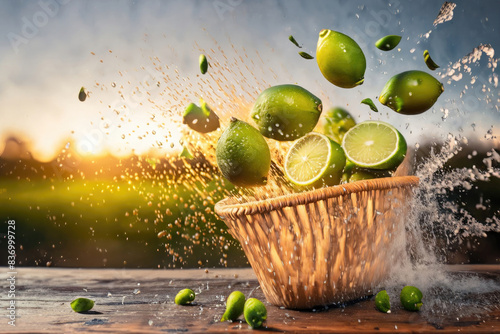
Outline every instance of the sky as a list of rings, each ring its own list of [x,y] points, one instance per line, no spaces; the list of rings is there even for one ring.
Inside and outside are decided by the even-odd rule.
[[[69,141],[82,154],[112,153],[116,155],[145,154],[154,149],[161,155],[179,149],[181,133],[180,114],[186,105],[202,96],[224,116],[230,115],[238,101],[227,96],[240,97],[247,109],[261,90],[272,85],[293,83],[301,85],[322,99],[325,108],[340,106],[350,111],[357,120],[378,119],[395,125],[412,145],[428,138],[444,139],[451,133],[497,142],[491,137],[500,136],[500,97],[496,67],[500,45],[500,3],[496,1],[457,1],[451,20],[433,26],[443,1],[308,1],[304,0],[270,1],[249,0],[109,1],[59,0],[23,1],[0,1],[0,74],[0,153],[6,137],[13,136],[26,141],[35,159],[50,160]],[[352,37],[361,47],[367,59],[366,83],[353,89],[344,89],[333,86],[321,74],[315,60],[302,60],[297,51],[305,51],[314,56],[319,31],[325,28],[339,31]],[[432,110],[413,116],[400,115],[378,103],[377,98],[387,80],[394,75],[407,70],[421,70],[432,74],[444,84],[445,90]],[[374,47],[374,41],[388,34],[402,35],[402,40],[396,49],[386,53]],[[209,69],[210,75],[200,76],[198,64],[199,53],[206,53],[213,67]],[[441,67],[433,73],[424,65],[422,54],[426,48]],[[380,112],[376,113],[358,102],[367,97],[375,101]],[[83,104],[76,96],[83,85],[90,94]],[[291,34],[304,47],[300,50],[287,39]],[[481,45],[490,45],[479,50],[465,61],[461,59]]]

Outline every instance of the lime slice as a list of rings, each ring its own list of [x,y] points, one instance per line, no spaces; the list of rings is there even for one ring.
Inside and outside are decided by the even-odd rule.
[[[342,142],[342,146],[348,159],[360,167],[375,169],[394,169],[403,161],[407,150],[407,145],[405,140],[399,131],[389,124],[378,121],[365,121],[351,128],[345,135]]]
[[[345,155],[341,146],[323,134],[315,133],[309,133],[309,134],[297,140],[289,150],[285,158],[284,167],[287,178],[293,183],[300,186],[311,186],[320,187],[326,185],[332,185],[339,184],[346,161]]]

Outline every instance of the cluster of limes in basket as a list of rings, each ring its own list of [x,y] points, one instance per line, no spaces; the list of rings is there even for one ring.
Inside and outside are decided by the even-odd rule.
[[[377,121],[367,121],[357,124],[347,112],[341,109],[332,109],[327,115],[323,133],[312,132],[318,122],[322,109],[321,100],[300,86],[292,85],[279,85],[264,90],[257,99],[250,115],[257,125],[257,129],[245,122],[232,118],[229,126],[219,139],[216,150],[217,163],[223,175],[234,184],[242,186],[258,186],[266,183],[271,161],[271,154],[265,137],[281,141],[295,140],[286,155],[283,166],[285,174],[292,183],[301,187],[319,187],[339,184],[343,178],[347,181],[356,179],[376,177],[396,168],[404,159],[407,148],[406,141],[399,131],[389,124]]]
[[[223,176],[235,185],[249,187],[266,185],[271,164],[271,153],[266,138],[279,141],[294,141],[284,159],[284,173],[291,183],[301,188],[315,188],[366,179],[389,176],[405,158],[407,147],[406,141],[402,134],[392,125],[379,121],[367,121],[357,124],[348,112],[340,108],[330,109],[326,114],[322,133],[313,132],[323,111],[322,101],[309,91],[297,85],[287,84],[271,87],[263,91],[256,100],[249,116],[257,127],[233,117],[217,143],[216,152],[217,164]],[[348,36],[325,28],[319,35],[316,57],[319,68],[325,78],[338,87],[353,88],[363,83],[366,66],[366,59],[359,45]],[[396,75],[387,82],[379,97],[381,103],[399,113],[412,115],[421,113],[431,108],[443,91],[443,85],[431,75],[421,71],[408,71]],[[209,132],[219,127],[218,117],[202,102],[202,107],[189,106],[184,116],[184,121],[195,130]],[[375,44],[382,50],[391,50],[400,39],[389,36]],[[369,98],[362,101],[376,111],[376,107]]]

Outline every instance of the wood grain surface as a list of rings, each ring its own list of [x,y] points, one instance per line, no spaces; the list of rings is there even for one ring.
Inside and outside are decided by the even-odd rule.
[[[1,326],[0,333],[162,333],[193,332],[215,333],[252,331],[244,321],[222,323],[218,321],[225,310],[225,299],[233,290],[241,290],[247,297],[254,297],[265,300],[252,269],[243,269],[195,270],[65,269],[55,268],[18,268],[16,278],[16,327],[8,325],[7,311],[8,301],[6,294],[8,287],[7,281],[2,278]],[[498,304],[465,317],[448,317],[431,319],[421,312],[416,313],[393,307],[392,314],[384,314],[375,310],[373,297],[347,305],[333,306],[323,310],[297,311],[276,307],[265,302],[268,310],[268,320],[262,330],[276,332],[391,333],[500,333],[500,312]],[[486,266],[452,266],[449,271],[464,272],[485,276],[493,280],[500,281],[500,265]],[[191,306],[179,306],[172,302],[178,290],[191,287],[197,293],[195,304]],[[86,314],[74,313],[68,304],[77,297],[86,297],[94,299],[97,305]],[[500,301],[500,290],[489,294],[488,298]],[[9,271],[2,267],[3,277]],[[479,299],[483,296],[473,296]]]

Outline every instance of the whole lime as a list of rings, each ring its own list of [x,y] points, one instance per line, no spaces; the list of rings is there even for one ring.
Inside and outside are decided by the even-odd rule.
[[[380,170],[357,167],[354,163],[350,162],[352,161],[346,160],[352,165],[348,167],[347,164],[343,172],[341,181],[344,183],[349,183],[364,180],[379,178],[390,177],[391,175],[391,170]]]
[[[258,328],[262,326],[264,321],[267,319],[267,310],[264,304],[259,300],[255,298],[249,298],[244,305],[244,316],[247,323],[253,328]]]
[[[229,320],[235,321],[239,316],[243,314],[245,301],[245,297],[243,293],[239,291],[233,291],[228,297],[226,303],[226,310],[221,319],[221,322]]]
[[[312,131],[316,125],[322,112],[322,103],[320,99],[305,89],[297,85],[288,84],[271,87],[263,91],[258,97],[252,109],[251,116],[257,125],[261,133],[266,137],[281,141],[291,141],[299,138]]]
[[[90,299],[86,298],[77,298],[70,303],[71,307],[74,311],[79,313],[84,312],[86,312],[92,309],[94,305],[94,301]]]
[[[319,68],[324,77],[333,84],[339,87],[346,88],[351,88],[360,85],[364,82],[364,75],[366,68],[366,59],[362,50],[358,44],[350,37],[342,33],[327,29],[320,30],[317,46],[316,57]]]
[[[400,299],[403,306],[406,310],[413,311],[419,311],[422,305],[422,299],[423,295],[421,291],[417,288],[413,286],[405,286],[402,290],[400,294]]]
[[[339,107],[335,107],[330,109],[325,113],[323,125],[323,132],[331,138],[338,143],[341,143],[344,135],[349,129],[356,125],[356,123],[354,119],[349,112],[344,109]]]
[[[346,162],[341,179],[341,183],[348,183],[351,175],[353,171],[356,167],[356,165],[351,161],[347,158],[346,157]]]
[[[196,296],[196,295],[194,291],[188,288],[179,291],[176,296],[174,300],[175,304],[180,305],[184,305],[191,304],[194,300]]]
[[[385,85],[380,95],[379,102],[399,113],[409,115],[413,115],[422,113],[431,108],[444,90],[443,85],[431,75],[421,71],[413,70],[400,73],[392,77]]]
[[[348,182],[353,182],[377,178],[390,177],[391,175],[390,171],[386,170],[376,170],[370,169],[356,168],[351,171],[351,174]]]
[[[266,141],[259,131],[247,123],[239,120],[233,117],[228,128],[223,133],[217,142],[216,153],[216,159],[219,168],[224,177],[237,186],[244,186],[248,187],[265,185],[267,181],[267,176],[270,168],[271,160],[270,151]]]

